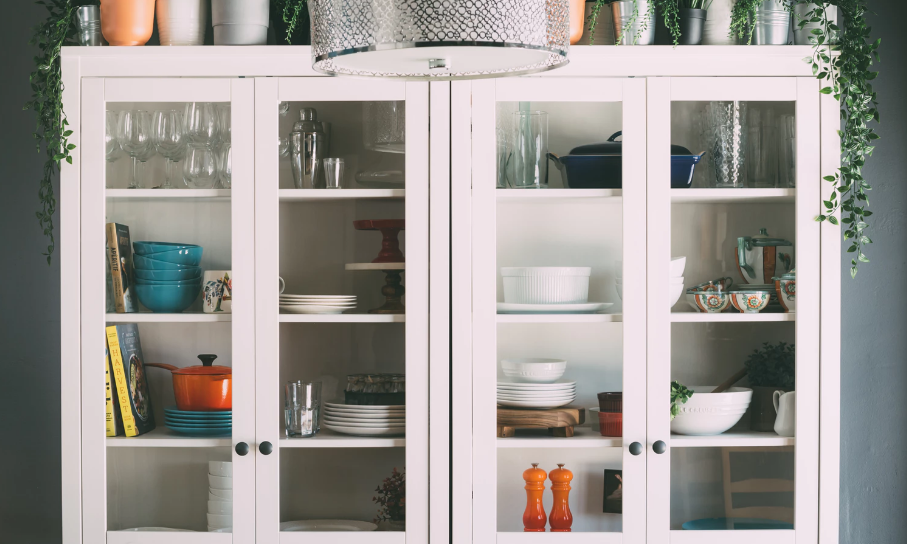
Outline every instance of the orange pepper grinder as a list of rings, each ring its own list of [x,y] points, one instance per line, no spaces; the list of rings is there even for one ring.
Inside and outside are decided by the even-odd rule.
[[[565,464],[557,464],[558,468],[553,470],[549,474],[549,478],[552,482],[553,505],[549,517],[551,532],[571,532],[573,517],[569,507],[569,501],[568,497],[571,489],[570,482],[573,478],[573,473],[569,470],[563,468]]]
[[[544,483],[547,477],[546,471],[538,468],[538,463],[532,463],[532,468],[525,470],[523,474],[523,478],[526,483],[525,488],[527,495],[527,505],[523,515],[524,532],[545,532],[545,528],[547,519],[542,502],[544,489],[545,489]]]

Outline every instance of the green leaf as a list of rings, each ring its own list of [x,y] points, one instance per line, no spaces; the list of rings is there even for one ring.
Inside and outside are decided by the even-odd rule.
[[[831,87],[825,87],[821,89],[820,88],[820,93],[825,94],[827,95],[832,93],[833,91]]]
[[[834,216],[829,216],[828,219],[829,222],[834,225],[838,225],[839,224],[838,219]]]
[[[859,260],[859,261],[867,263],[870,262],[869,260],[864,254],[860,253],[858,258]]]
[[[823,178],[825,181],[834,182],[836,178],[835,177],[835,176],[830,175],[828,176],[824,176]]]
[[[820,222],[825,221],[827,217],[824,215],[821,214],[815,217],[815,221]]]
[[[868,227],[868,224],[862,221],[861,221],[857,223],[856,223],[855,227],[857,231],[861,231],[867,227]]]

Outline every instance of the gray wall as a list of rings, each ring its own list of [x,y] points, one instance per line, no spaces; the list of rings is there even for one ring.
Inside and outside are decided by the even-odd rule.
[[[842,397],[841,542],[847,544],[903,542],[907,531],[907,432],[907,317],[907,291],[900,288],[907,269],[902,236],[907,229],[907,186],[904,173],[907,169],[907,70],[907,36],[904,4],[897,0],[872,2],[879,16],[870,16],[875,36],[882,37],[883,63],[877,85],[883,120],[876,152],[864,173],[875,187],[871,201],[875,212],[870,265],[863,265],[857,281],[850,281],[847,267],[842,264],[844,320],[843,325]],[[33,113],[20,110],[30,93],[28,81],[33,51],[26,46],[30,26],[44,16],[42,8],[21,1],[14,20],[8,21],[0,37],[6,79],[0,91],[2,128],[0,135],[0,232],[5,243],[0,272],[0,339],[4,371],[0,379],[0,432],[5,442],[0,449],[0,543],[47,544],[60,541],[59,340],[60,269],[57,260],[49,267],[39,253],[46,244],[34,216],[42,164],[30,137],[34,121]]]

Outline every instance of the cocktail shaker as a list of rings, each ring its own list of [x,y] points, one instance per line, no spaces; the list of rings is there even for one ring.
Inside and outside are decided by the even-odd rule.
[[[300,120],[295,123],[289,138],[291,161],[295,187],[299,189],[324,188],[324,178],[320,175],[321,169],[321,160],[327,155],[329,143],[329,137],[326,133],[322,124],[317,119],[317,111],[313,108],[303,108],[300,112]]]
[[[78,7],[75,13],[76,25],[78,32],[79,45],[84,46],[99,46],[103,45],[103,39],[101,31],[100,18],[100,11],[98,6],[88,5]]]

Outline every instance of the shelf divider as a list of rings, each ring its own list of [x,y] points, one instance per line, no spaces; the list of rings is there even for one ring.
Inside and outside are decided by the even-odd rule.
[[[691,311],[681,311],[677,312],[671,312],[671,322],[724,322],[728,323],[743,322],[792,322],[796,320],[796,312],[785,313],[775,312],[769,313],[765,312],[755,313],[743,313],[736,311],[727,311],[719,313],[703,313]]]
[[[139,312],[135,313],[107,313],[105,319],[107,323],[167,323],[190,322],[228,322],[232,321],[232,314],[228,313],[218,313],[214,314],[204,313],[162,313]]]
[[[405,447],[405,437],[366,437],[347,435],[334,432],[328,429],[321,429],[316,436],[309,438],[281,438],[279,444],[281,448],[376,448]]]
[[[177,447],[188,448],[230,447],[233,439],[229,436],[223,437],[193,437],[178,434],[160,424],[154,430],[136,437],[119,436],[115,437],[107,437],[105,441],[108,448],[114,447],[135,448],[149,447],[156,448],[173,448]]]
[[[405,323],[405,314],[288,314],[281,313],[279,316],[279,322],[284,323]]]
[[[622,314],[498,314],[496,319],[498,323],[593,323],[622,322]]]
[[[750,204],[795,203],[796,189],[776,188],[761,189],[751,188],[690,188],[688,189],[671,189],[671,202],[679,204]]]
[[[498,189],[496,192],[496,199],[501,202],[547,199],[576,198],[622,198],[622,189]]]
[[[548,436],[542,432],[535,432],[525,429],[516,429],[516,436],[496,439],[497,448],[556,448],[560,449],[583,448],[622,448],[623,439],[619,437],[612,438],[603,436],[590,427],[584,427],[576,426],[574,430],[574,436],[569,438]]]
[[[278,192],[280,202],[302,202],[346,200],[361,199],[405,199],[405,189],[280,189]]]
[[[782,437],[772,432],[742,431],[744,432],[726,432],[718,435],[708,436],[691,436],[675,434],[671,434],[670,443],[671,447],[774,447],[791,446],[795,445],[795,437]]]

